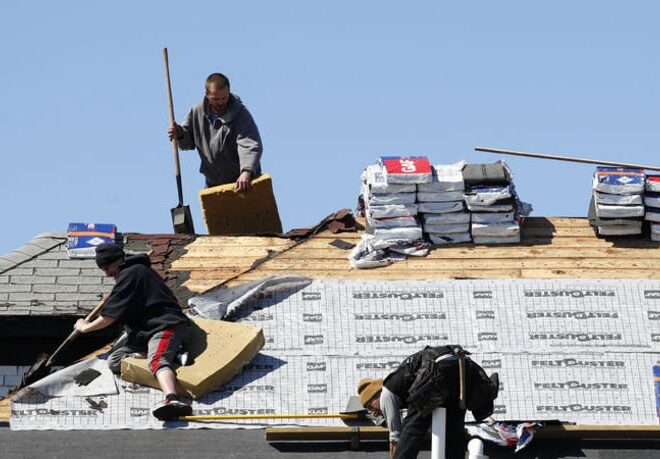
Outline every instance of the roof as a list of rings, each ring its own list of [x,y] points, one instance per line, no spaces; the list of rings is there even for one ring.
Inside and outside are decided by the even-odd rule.
[[[82,315],[92,309],[113,287],[114,279],[106,277],[98,267],[93,259],[70,259],[66,249],[67,233],[44,233],[35,237],[25,245],[0,258],[0,315]],[[168,273],[172,257],[177,257],[179,248],[190,242],[195,237],[184,235],[159,235],[125,234],[124,239],[124,246],[127,251],[149,253],[154,269],[162,275],[168,284],[179,296],[184,304],[191,293],[181,287],[182,279],[186,278],[185,273]]]
[[[272,237],[235,237],[201,236],[188,246],[184,255],[172,264],[172,270],[189,273],[189,280],[182,284],[189,290],[200,293],[225,282],[229,286],[284,273],[302,275],[313,278],[392,280],[397,279],[494,279],[509,278],[542,279],[572,278],[579,279],[660,279],[660,244],[650,241],[648,236],[604,239],[596,237],[586,218],[552,218],[534,217],[525,219],[522,228],[522,240],[520,244],[502,246],[465,244],[437,247],[425,257],[412,257],[385,267],[367,270],[349,269],[347,258],[349,252],[329,244],[337,238],[354,244],[359,242],[362,232],[334,234],[326,230],[298,244],[291,240]]]
[[[467,244],[437,247],[425,257],[412,257],[383,268],[364,270],[349,269],[347,258],[349,251],[330,245],[336,238],[354,244],[359,242],[362,232],[333,233],[326,229],[304,240],[269,237],[247,236],[239,237],[125,233],[124,240],[126,251],[149,253],[155,271],[162,275],[183,306],[191,296],[224,284],[231,286],[274,275],[293,274],[316,278],[389,280],[398,279],[494,279],[509,278],[542,279],[572,278],[579,279],[660,279],[660,244],[649,240],[648,236],[604,239],[596,237],[586,218],[554,218],[532,217],[525,219],[522,228],[522,242],[516,245],[494,246]],[[91,309],[111,288],[114,281],[105,277],[92,260],[69,259],[65,246],[66,233],[45,233],[37,236],[24,246],[0,258],[0,315],[82,314]]]

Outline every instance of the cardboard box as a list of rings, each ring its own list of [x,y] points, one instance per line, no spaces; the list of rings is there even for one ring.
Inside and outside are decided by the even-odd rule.
[[[272,182],[270,174],[263,174],[252,182],[252,188],[246,192],[239,192],[234,190],[235,184],[222,185],[201,190],[199,194],[202,210],[209,235],[250,235],[282,233],[282,225],[273,191]]]
[[[113,224],[75,223],[69,223],[68,230],[67,250],[70,258],[95,258],[95,250],[98,245],[105,243],[114,243],[116,235],[117,227]]]
[[[231,322],[194,318],[192,335],[186,344],[186,349],[194,360],[192,365],[177,368],[176,371],[181,393],[186,393],[195,399],[199,399],[231,380],[246,364],[250,362],[263,347],[265,342],[261,327],[248,326]],[[124,380],[156,388],[160,388],[156,379],[147,367],[147,359],[125,358],[121,364],[121,376]]]

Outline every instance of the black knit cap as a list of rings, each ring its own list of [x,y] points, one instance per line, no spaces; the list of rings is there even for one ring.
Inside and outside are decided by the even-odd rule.
[[[102,269],[117,260],[124,257],[125,255],[124,251],[117,245],[113,243],[103,243],[96,247],[96,262],[98,267]]]

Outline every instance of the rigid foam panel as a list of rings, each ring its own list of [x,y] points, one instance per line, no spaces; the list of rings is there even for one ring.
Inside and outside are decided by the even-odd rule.
[[[212,320],[196,318],[193,321],[193,331],[186,348],[195,362],[191,365],[177,368],[176,372],[180,390],[197,400],[230,380],[241,370],[243,366],[250,362],[264,346],[264,338],[262,328],[218,320]],[[126,358],[122,360],[121,369],[121,376],[124,380],[152,387],[159,388],[157,380],[149,370],[147,366],[147,359]]]
[[[234,191],[235,183],[222,185],[201,190],[199,194],[202,210],[209,235],[247,235],[281,233],[282,227],[275,198],[273,193],[272,180],[270,174],[263,174],[252,182],[252,188],[244,192]]]

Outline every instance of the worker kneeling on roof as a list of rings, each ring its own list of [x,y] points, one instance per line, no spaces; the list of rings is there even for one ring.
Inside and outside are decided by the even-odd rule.
[[[362,379],[358,385],[358,392],[362,406],[377,416],[384,415],[389,432],[391,458],[415,458],[425,443],[426,434],[431,426],[433,410],[438,407],[446,407],[446,459],[464,459],[467,445],[464,428],[466,406],[478,422],[493,414],[493,401],[497,396],[499,382],[497,372],[489,378],[481,367],[470,359],[460,346],[451,345],[437,347],[428,347],[406,358],[396,370],[383,379]],[[464,380],[464,404],[461,400],[461,374]],[[400,409],[407,408],[407,415],[402,421]]]
[[[81,334],[104,328],[118,321],[123,323],[128,336],[125,344],[111,352],[107,362],[114,373],[120,374],[121,360],[126,357],[147,357],[148,367],[155,376],[166,397],[164,403],[152,412],[160,420],[171,420],[192,414],[191,406],[180,399],[176,392],[177,381],[173,366],[177,350],[190,333],[191,325],[190,320],[182,311],[175,296],[158,274],[152,269],[149,257],[144,254],[126,256],[122,249],[117,244],[100,244],[96,249],[96,263],[107,275],[116,279],[116,283],[98,318],[90,322],[80,318],[74,326]]]

